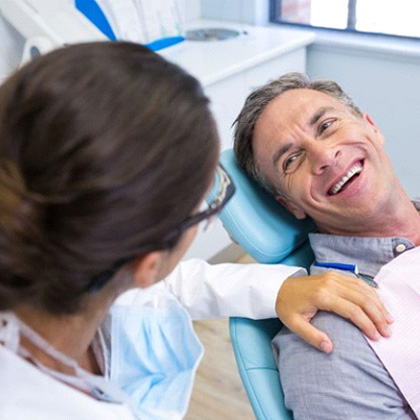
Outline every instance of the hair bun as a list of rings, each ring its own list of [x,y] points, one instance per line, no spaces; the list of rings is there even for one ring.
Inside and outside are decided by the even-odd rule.
[[[30,193],[27,189],[21,172],[16,163],[11,160],[4,159],[0,159],[0,226],[3,231],[25,228],[26,222],[30,222],[35,220],[39,221],[40,211],[43,206],[43,201],[42,196],[36,193]]]
[[[42,237],[42,232],[40,232],[41,221],[44,213],[43,198],[38,194],[28,192],[20,171],[16,163],[10,160],[0,159],[0,310],[11,309],[15,304],[24,302],[33,292],[33,284],[28,275],[37,265],[42,264],[37,245]],[[11,302],[11,296],[19,302]],[[13,290],[22,292],[17,294]]]

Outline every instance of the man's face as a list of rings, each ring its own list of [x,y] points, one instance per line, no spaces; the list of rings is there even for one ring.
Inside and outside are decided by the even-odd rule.
[[[309,89],[293,89],[282,94],[269,103],[259,118],[254,131],[253,145],[256,162],[260,169],[281,193],[277,198],[290,211],[298,218],[309,216],[314,220],[321,232],[340,234],[353,234],[366,229],[366,224],[371,224],[387,207],[394,194],[395,178],[388,159],[383,149],[383,136],[367,115],[357,116],[347,107],[329,95]]]

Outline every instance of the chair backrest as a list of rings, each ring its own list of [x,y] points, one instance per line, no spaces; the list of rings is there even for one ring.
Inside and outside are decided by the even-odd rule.
[[[240,244],[248,254],[261,263],[278,263],[308,267],[314,259],[308,241],[308,233],[316,229],[310,220],[297,220],[270,195],[254,182],[239,168],[234,157],[233,150],[229,149],[221,154],[220,161],[234,182],[236,189],[235,194],[220,215],[220,219],[233,240]],[[279,319],[253,320],[242,318],[230,318],[230,333],[238,369],[246,391],[257,420],[292,420],[292,416],[285,406],[276,363],[271,349],[271,340],[281,327]]]
[[[314,224],[309,219],[299,220],[292,215],[268,193],[247,176],[237,164],[232,149],[228,149],[221,154],[220,161],[233,180],[236,188],[235,194],[221,214],[220,218],[225,228],[233,239],[243,247],[253,258],[262,263],[277,263],[281,262],[291,255],[294,251],[307,242],[308,233],[315,230]]]

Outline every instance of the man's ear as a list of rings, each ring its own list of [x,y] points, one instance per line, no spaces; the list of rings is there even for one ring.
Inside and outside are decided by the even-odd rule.
[[[143,255],[136,258],[132,264],[134,283],[136,287],[146,288],[152,285],[157,281],[158,275],[162,262],[163,255],[163,251],[153,251]]]
[[[372,119],[369,114],[365,113],[363,113],[363,119],[371,126],[373,130],[380,140],[381,144],[385,143],[384,142],[384,137],[381,132]]]
[[[276,195],[275,197],[276,201],[277,201],[281,204],[292,214],[298,219],[304,219],[308,216],[307,215],[303,210],[292,202],[281,195]]]

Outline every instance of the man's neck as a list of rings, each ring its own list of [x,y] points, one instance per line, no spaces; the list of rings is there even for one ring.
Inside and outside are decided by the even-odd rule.
[[[370,219],[367,218],[357,223],[352,222],[348,224],[348,228],[335,229],[330,227],[325,228],[321,226],[318,226],[320,232],[330,234],[342,236],[365,237],[402,237],[408,239],[418,247],[420,244],[420,215],[418,211],[407,195],[403,191],[398,201],[390,202],[389,205],[384,207],[380,215],[375,215]]]

